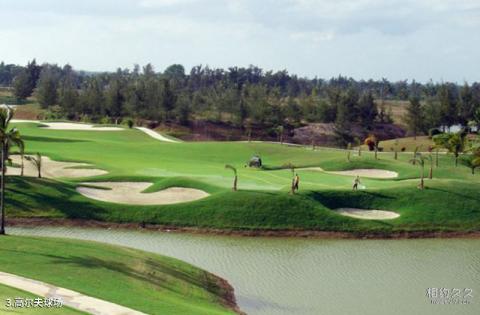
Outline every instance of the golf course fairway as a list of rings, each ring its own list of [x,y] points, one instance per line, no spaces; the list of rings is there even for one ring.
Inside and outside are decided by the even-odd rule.
[[[369,234],[389,236],[393,233],[420,233],[443,232],[467,233],[477,231],[480,221],[478,193],[480,189],[480,177],[472,175],[468,168],[461,166],[455,167],[451,155],[439,155],[439,167],[433,167],[433,179],[426,179],[426,190],[417,189],[421,168],[409,162],[412,156],[410,152],[400,153],[397,161],[391,153],[381,153],[376,160],[372,152],[362,152],[361,156],[353,152],[349,162],[345,150],[322,148],[315,150],[305,147],[256,142],[187,142],[175,143],[159,141],[139,130],[126,128],[114,131],[51,130],[43,128],[38,123],[15,123],[26,142],[26,154],[39,152],[44,156],[56,161],[88,163],[89,167],[106,171],[105,175],[85,177],[45,179],[9,175],[7,186],[7,218],[78,219],[117,223],[132,223],[222,230],[255,231],[306,230],[332,232],[345,232],[360,235]],[[140,195],[157,192],[176,187],[191,188],[205,193],[209,196],[196,201],[161,205],[142,205],[99,201],[82,195],[76,190],[87,182],[90,186],[98,182],[134,182],[151,183]],[[392,220],[362,220],[343,216],[335,212],[336,208],[378,209],[398,213],[399,217]],[[366,189],[351,191],[354,171],[346,175],[329,173],[333,171],[351,171],[357,169],[364,170],[373,169],[388,171],[399,176],[384,179],[361,177],[361,183]],[[294,195],[289,194],[292,172],[285,164],[293,164],[301,179],[299,192]],[[256,153],[265,161],[262,169],[248,168],[245,163]],[[232,191],[233,172],[225,168],[225,164],[232,164],[238,171],[238,191]],[[428,176],[428,166],[424,174]],[[94,186],[98,189],[110,189]]]
[[[439,156],[439,167],[433,167],[433,179],[426,179],[426,190],[417,189],[421,168],[410,163],[412,152],[400,153],[397,161],[391,153],[380,153],[377,160],[371,152],[362,152],[361,157],[353,151],[349,162],[346,151],[324,148],[315,150],[305,147],[256,142],[187,142],[173,143],[156,140],[138,129],[126,129],[113,131],[53,130],[43,128],[37,123],[14,123],[18,127],[26,143],[26,154],[39,152],[44,156],[56,161],[88,163],[89,167],[106,171],[106,175],[83,177],[50,179],[15,176],[7,176],[7,218],[78,219],[106,222],[222,230],[249,231],[317,231],[386,236],[396,233],[434,233],[441,232],[468,233],[477,231],[480,223],[479,199],[480,177],[471,174],[468,168],[454,165],[452,156],[444,154]],[[82,195],[76,190],[86,182],[91,186],[98,182],[133,182],[152,183],[140,195],[177,187],[191,188],[209,195],[196,201],[161,205],[141,205],[99,201]],[[392,220],[364,220],[343,216],[335,212],[336,208],[376,209],[395,212],[400,216]],[[398,177],[384,179],[361,177],[361,182],[365,189],[352,191],[353,176],[329,172],[376,169],[394,172]],[[292,172],[285,164],[293,164],[301,179],[299,192],[294,195],[289,194]],[[265,161],[262,169],[248,168],[246,163],[256,153]],[[238,171],[238,191],[232,191],[233,172],[225,168],[225,164],[233,165]]]

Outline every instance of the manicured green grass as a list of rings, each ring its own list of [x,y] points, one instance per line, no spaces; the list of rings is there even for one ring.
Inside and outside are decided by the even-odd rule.
[[[88,179],[88,181],[148,181],[153,183],[146,193],[174,186],[199,188],[209,192],[212,196],[196,202],[164,206],[137,206],[100,202],[83,197],[74,190],[77,184],[85,179],[55,181],[15,177],[10,178],[7,187],[7,208],[9,216],[75,218],[119,222],[143,222],[169,225],[237,229],[312,229],[330,231],[402,231],[411,230],[432,231],[445,230],[470,231],[480,229],[480,202],[476,194],[480,188],[480,176],[472,176],[469,169],[463,166],[455,167],[451,155],[439,155],[440,168],[434,168],[434,179],[426,181],[427,190],[417,190],[421,167],[409,163],[413,153],[399,153],[399,158],[395,161],[391,152],[380,152],[376,161],[371,152],[363,152],[361,157],[353,151],[349,162],[346,151],[321,148],[315,151],[307,148],[282,146],[278,144],[234,142],[165,143],[151,138],[138,130],[128,130],[109,132],[44,130],[33,124],[17,124],[26,140],[28,152],[40,152],[54,159],[87,162],[106,170],[109,174]],[[399,177],[394,179],[362,179],[362,184],[368,188],[364,191],[351,192],[353,177],[331,174],[301,167],[319,167],[329,171],[362,168],[377,168],[398,172]],[[366,221],[341,216],[330,210],[344,206],[364,208],[380,208],[400,212],[401,218],[389,221]],[[283,166],[289,162],[299,167],[296,171],[300,176],[300,195],[288,196],[292,173]],[[237,166],[240,192],[231,192],[232,172],[223,168],[226,163]],[[244,167],[253,154],[260,154],[266,166],[263,170]]]
[[[8,236],[0,237],[0,249],[3,253],[0,257],[0,270],[29,278],[35,279],[129,307],[150,314],[230,314],[234,312],[221,305],[221,296],[224,292],[213,275],[175,259],[131,249],[91,242],[49,238]],[[19,293],[7,287],[0,287],[0,296],[26,296],[26,293]],[[60,314],[74,314],[66,310]]]
[[[13,304],[16,297],[24,299],[34,299],[38,297],[32,294],[8,286],[0,285],[0,313],[7,314],[37,315],[72,315],[87,314],[82,312],[74,310],[68,307],[64,306],[60,308],[45,308],[35,307],[33,308],[7,307],[6,304],[7,299],[11,299]]]

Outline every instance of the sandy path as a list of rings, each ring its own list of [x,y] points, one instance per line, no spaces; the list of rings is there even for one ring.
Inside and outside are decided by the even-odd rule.
[[[166,142],[178,143],[180,142],[166,137],[160,134],[153,130],[143,127],[134,127],[139,130],[140,130],[153,138],[158,140]]]
[[[359,219],[378,220],[394,219],[399,217],[401,215],[393,211],[377,210],[371,210],[352,208],[340,208],[335,210],[338,213],[342,215],[351,217]]]
[[[143,315],[144,313],[116,304],[96,298],[92,297],[70,290],[39,281],[7,273],[0,272],[0,283],[25,291],[30,292],[40,297],[54,298],[58,298],[62,300],[63,304],[72,308],[92,314],[107,315]]]
[[[162,205],[171,204],[194,201],[207,197],[209,194],[201,190],[189,188],[173,187],[151,193],[141,193],[153,184],[146,182],[93,182],[91,183],[82,183],[85,185],[89,185],[101,187],[110,188],[110,190],[92,188],[90,187],[77,187],[77,191],[81,194],[89,198],[102,201],[136,205]]]
[[[70,178],[87,177],[107,174],[108,172],[99,169],[77,168],[70,168],[73,167],[85,167],[91,165],[86,163],[64,162],[54,161],[44,155],[42,158],[42,177],[49,178],[69,177]],[[37,170],[33,164],[25,159],[24,162],[24,176],[33,177],[37,177]],[[21,171],[20,167],[11,167],[7,167],[7,175],[20,175]],[[17,155],[10,156],[13,163],[20,165],[21,163],[21,157]]]

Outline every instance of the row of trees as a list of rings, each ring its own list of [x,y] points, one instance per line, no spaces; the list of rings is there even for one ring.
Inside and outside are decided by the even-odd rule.
[[[244,67],[232,67],[224,69],[196,66],[187,74],[183,66],[176,64],[169,67],[163,72],[157,74],[180,82],[183,86],[187,85],[192,90],[198,90],[216,85],[220,82],[225,82],[239,87],[245,84],[258,84],[263,85],[270,89],[277,88],[282,96],[296,97],[311,94],[315,88],[319,95],[325,96],[329,88],[333,87],[345,90],[352,88],[362,91],[370,91],[376,99],[386,99],[407,100],[411,97],[419,94],[426,95],[435,95],[441,85],[430,82],[423,84],[406,80],[391,82],[384,78],[380,80],[362,80],[358,81],[348,77],[340,76],[326,80],[317,78],[311,79],[303,78],[290,74],[286,70],[274,72],[264,70],[256,66]],[[61,76],[66,74],[56,65],[39,65],[34,59],[25,66],[10,64],[0,63],[0,86],[12,86],[19,76],[22,80],[28,77],[27,81],[33,81],[38,80],[39,72],[45,67],[53,68],[53,71]],[[82,71],[75,71],[77,82],[76,80],[77,89],[86,78],[100,74]],[[132,70],[122,69],[118,70],[125,74],[139,74],[142,70],[136,64]],[[20,98],[26,96],[19,94]],[[150,65],[145,66],[152,69]]]
[[[430,128],[458,124],[466,125],[471,121],[480,121],[480,84],[458,86],[452,83],[426,84],[404,81],[392,83],[384,79],[380,81],[356,81],[350,78],[340,77],[328,80],[300,78],[285,71],[275,72],[265,72],[259,67],[219,69],[199,66],[193,67],[188,75],[182,65],[172,65],[162,72],[156,72],[150,64],[142,68],[135,66],[133,70],[119,69],[114,73],[89,73],[76,71],[69,65],[62,67],[49,64],[38,65],[35,60],[22,67],[0,64],[0,76],[5,84],[10,77],[16,98],[23,99],[35,93],[40,104],[65,118],[115,122],[126,117],[162,122],[173,121],[186,125],[190,119],[198,118],[226,122],[238,127],[248,129],[254,126],[270,129],[274,132],[309,122],[333,122],[339,143],[345,145],[353,140],[351,126],[361,126],[367,134],[379,123],[391,123],[391,114],[384,104],[387,99],[411,99],[406,121],[414,134],[425,132]]]
[[[466,83],[461,87],[448,83],[444,83],[438,88],[435,94],[428,95],[421,99],[418,95],[411,98],[405,118],[405,121],[414,136],[420,133],[426,133],[433,128],[438,128],[440,127],[447,128],[455,124],[461,125],[465,127],[480,127],[480,89],[477,83],[471,86]]]

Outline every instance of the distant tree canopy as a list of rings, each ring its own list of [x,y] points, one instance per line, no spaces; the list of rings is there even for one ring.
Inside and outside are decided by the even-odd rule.
[[[33,60],[24,67],[0,62],[0,85],[13,87],[14,95],[20,100],[35,94],[42,107],[47,108],[56,105],[68,119],[86,119],[97,121],[107,118],[113,121],[127,117],[131,119],[142,119],[161,122],[174,121],[185,125],[193,118],[224,122],[247,129],[254,125],[277,132],[279,127],[288,128],[311,122],[335,122],[335,130],[340,142],[345,144],[353,141],[349,135],[353,123],[359,126],[368,134],[376,124],[391,123],[391,118],[385,104],[385,100],[411,100],[405,121],[414,134],[426,132],[429,128],[459,124],[465,125],[480,124],[480,84],[433,83],[421,84],[414,81],[363,80],[359,81],[341,76],[329,80],[302,78],[284,71],[266,71],[255,66],[218,69],[195,65],[188,73],[180,63],[169,66],[162,72],[157,72],[150,63],[141,68],[138,64],[132,69],[119,69],[115,72],[94,73],[74,70],[69,64],[62,67],[53,64],[39,65]]]

